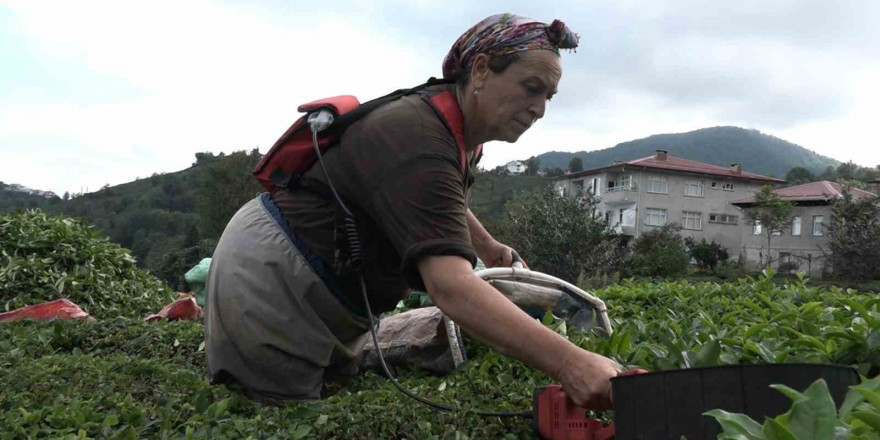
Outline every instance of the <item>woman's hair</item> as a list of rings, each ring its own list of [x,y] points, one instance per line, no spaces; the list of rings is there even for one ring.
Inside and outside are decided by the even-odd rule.
[[[515,62],[520,60],[522,52],[517,52],[489,58],[488,65],[489,69],[494,73],[498,74],[502,73],[511,65]],[[466,70],[456,80],[456,84],[461,87],[467,86],[469,83],[469,78],[471,73],[471,69]]]

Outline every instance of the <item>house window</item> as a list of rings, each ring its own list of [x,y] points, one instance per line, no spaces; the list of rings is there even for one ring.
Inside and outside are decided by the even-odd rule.
[[[761,235],[762,233],[762,223],[761,225],[760,221],[756,221],[753,226],[753,235]]]
[[[793,236],[800,236],[801,234],[801,229],[802,219],[800,216],[797,216],[793,217],[792,222],[791,232]]]
[[[824,216],[819,215],[812,217],[812,236],[823,236],[825,232],[824,221]]]
[[[703,181],[686,181],[684,188],[684,195],[694,197],[703,197]]]
[[[726,191],[734,191],[734,183],[730,182],[725,182],[723,185],[723,189]]]
[[[683,214],[683,225],[684,229],[697,230],[702,230],[702,224],[701,213],[697,212],[689,212],[685,211]]]
[[[711,189],[715,190],[719,189],[719,186],[717,181],[712,181],[710,184]]]
[[[713,214],[709,214],[709,223],[720,223],[727,224],[736,225],[738,221],[738,216],[734,215],[724,214],[720,214],[717,213]]]
[[[623,189],[627,190],[632,189],[632,176],[630,175],[625,175],[627,176],[622,176],[618,178],[618,186],[619,186]]]
[[[572,181],[572,187],[571,191],[573,196],[580,196],[584,186],[584,181],[582,180],[574,180],[576,181]]]
[[[590,184],[589,189],[590,193],[597,196],[600,195],[599,185],[600,181],[601,180],[598,177],[592,178]]]
[[[651,226],[663,226],[666,224],[667,216],[667,210],[663,209],[647,208],[645,216],[645,224]]]
[[[620,224],[623,226],[635,226],[635,211],[630,208],[626,209],[620,209],[619,216],[620,214]]]
[[[668,194],[668,183],[666,178],[661,176],[649,176],[648,183],[648,187],[647,191],[653,193],[657,193]]]

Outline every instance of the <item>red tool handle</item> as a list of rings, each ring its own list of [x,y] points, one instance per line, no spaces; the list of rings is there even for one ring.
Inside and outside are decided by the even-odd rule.
[[[606,426],[599,420],[590,418],[585,415],[586,410],[574,404],[565,394],[560,385],[550,385],[545,387],[536,388],[534,396],[533,418],[536,430],[541,438],[549,440],[611,440],[615,438],[615,428],[613,423]],[[627,376],[637,374],[647,373],[647,370],[635,369],[622,372],[618,376]]]

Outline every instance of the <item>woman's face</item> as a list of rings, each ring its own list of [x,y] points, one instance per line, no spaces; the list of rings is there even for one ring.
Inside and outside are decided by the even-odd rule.
[[[550,50],[530,50],[521,52],[521,58],[513,63],[501,73],[497,74],[487,69],[480,86],[480,93],[477,99],[480,116],[488,140],[502,140],[508,142],[514,142],[539,119],[543,117],[547,103],[556,92],[562,73],[560,56]]]

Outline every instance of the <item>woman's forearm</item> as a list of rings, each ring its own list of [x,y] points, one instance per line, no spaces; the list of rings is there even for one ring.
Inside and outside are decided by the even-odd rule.
[[[568,341],[531,318],[490,285],[473,274],[467,259],[451,256],[426,257],[420,264],[419,268],[430,296],[440,309],[461,326],[470,336],[503,354],[518,359],[531,366],[542,370],[557,381],[567,358],[579,349]]]
[[[489,232],[485,229],[481,223],[475,216],[469,208],[467,211],[467,221],[472,244],[478,253],[482,253],[487,245],[495,241]]]

